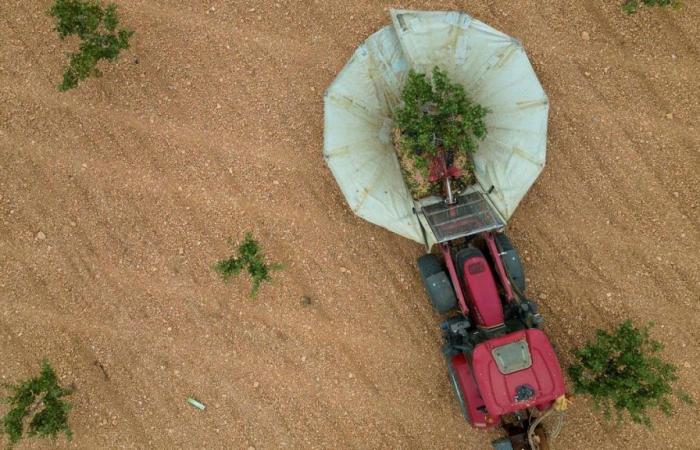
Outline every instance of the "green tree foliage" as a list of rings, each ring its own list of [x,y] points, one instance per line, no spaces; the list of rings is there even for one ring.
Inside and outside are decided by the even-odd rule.
[[[636,12],[642,4],[646,6],[668,6],[679,7],[681,3],[677,0],[625,0],[622,6],[623,11],[629,14],[632,14]]]
[[[663,361],[657,354],[663,349],[662,344],[649,337],[649,326],[638,329],[628,320],[623,322],[611,333],[597,329],[595,341],[590,341],[582,348],[574,350],[575,363],[569,367],[568,372],[574,383],[575,392],[591,395],[597,407],[602,407],[606,418],[610,418],[612,408],[616,411],[618,420],[622,419],[625,410],[634,422],[650,426],[651,422],[647,414],[649,408],[658,407],[666,414],[670,414],[671,406],[668,397],[673,392],[671,383],[677,379],[677,368],[671,364]],[[691,401],[690,397],[684,393],[677,395],[684,401]]]
[[[119,24],[116,4],[112,3],[104,7],[96,0],[56,0],[48,14],[57,20],[56,30],[62,39],[71,35],[77,35],[81,40],[78,51],[69,54],[69,63],[64,72],[63,80],[58,87],[59,91],[66,91],[75,87],[90,75],[101,76],[101,72],[96,66],[101,59],[115,61],[121,50],[129,48],[129,40],[134,31],[124,28],[118,28]]]
[[[413,153],[417,168],[427,166],[429,157],[436,155],[438,147],[464,154],[473,153],[477,147],[476,139],[483,139],[487,132],[484,119],[489,109],[472,102],[461,85],[451,83],[446,73],[434,66],[431,79],[427,79],[426,75],[410,71],[402,93],[403,104],[396,112],[396,120],[401,133],[401,145]]]
[[[251,297],[255,297],[262,283],[271,281],[270,271],[283,269],[281,264],[273,264],[269,265],[265,262],[260,245],[257,241],[253,239],[251,233],[246,233],[244,240],[238,247],[237,252],[237,256],[232,256],[227,259],[218,261],[212,268],[227,282],[234,275],[238,275],[244,268],[248,272],[252,280],[252,284]]]
[[[62,431],[70,441],[73,436],[68,424],[68,413],[70,409],[70,404],[61,399],[72,393],[71,389],[62,388],[58,383],[57,376],[49,363],[45,359],[39,376],[20,382],[16,385],[8,386],[13,394],[3,400],[9,404],[11,409],[3,418],[4,431],[8,435],[10,446],[18,442],[26,431],[27,436],[38,436],[55,438]]]

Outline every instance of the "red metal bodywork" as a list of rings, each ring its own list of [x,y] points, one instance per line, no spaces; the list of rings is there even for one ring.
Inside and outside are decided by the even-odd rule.
[[[488,340],[476,346],[473,353],[471,364],[475,380],[484,404],[489,414],[496,415],[502,415],[535,406],[542,408],[546,407],[558,397],[564,395],[565,391],[564,381],[559,363],[555,353],[547,337],[540,329],[526,329]],[[527,368],[508,374],[501,373],[492,352],[495,348],[524,339],[528,345],[531,358],[531,366]],[[534,389],[534,394],[530,399],[523,401],[518,401],[516,391],[518,387],[526,385]]]
[[[466,301],[463,290],[466,287],[460,279],[457,273],[452,256],[449,242],[439,244],[451,281],[453,284],[460,309],[465,316],[469,316],[470,308]],[[482,234],[482,236],[486,242],[490,254],[494,263],[495,268],[504,291],[505,296],[508,301],[513,301],[515,297],[511,286],[506,274],[497,248],[494,240],[494,236],[493,232],[487,232]],[[493,303],[497,304],[499,309],[501,308],[499,299],[498,301]],[[474,296],[469,300],[474,301]],[[465,279],[464,283],[468,283]]]
[[[434,183],[445,179],[446,178],[458,178],[462,175],[461,171],[457,168],[453,166],[447,166],[444,156],[435,156],[431,161],[429,167],[429,181]]]
[[[495,281],[487,260],[482,256],[472,256],[465,260],[461,269],[463,276],[465,291],[472,307],[472,311],[476,324],[481,327],[487,328],[491,328],[503,325],[504,321],[504,315],[502,306]]]
[[[469,420],[473,426],[481,428],[496,426],[501,418],[488,415],[483,411],[485,405],[478,388],[468,363],[464,354],[459,354],[452,357],[451,361],[457,380],[460,385],[462,393],[464,398],[466,410]]]

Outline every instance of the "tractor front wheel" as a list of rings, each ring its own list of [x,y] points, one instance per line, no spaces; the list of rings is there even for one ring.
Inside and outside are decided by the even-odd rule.
[[[469,422],[469,418],[467,412],[466,406],[463,393],[457,378],[457,375],[453,365],[450,357],[448,357],[447,362],[448,371],[450,380],[457,399],[460,406],[463,417]]]

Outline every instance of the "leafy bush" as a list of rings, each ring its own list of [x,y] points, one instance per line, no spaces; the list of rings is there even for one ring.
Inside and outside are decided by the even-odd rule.
[[[672,6],[676,7],[680,6],[679,0],[625,0],[622,6],[623,11],[629,14],[636,13],[641,4],[644,4],[646,6]]]
[[[435,66],[430,80],[423,74],[410,71],[405,85],[402,91],[402,104],[394,114],[398,128],[398,134],[395,138],[399,157],[405,156],[411,160],[407,166],[402,160],[402,168],[410,172],[419,172],[427,179],[429,164],[442,150],[449,166],[453,165],[469,173],[462,174],[466,180],[471,176],[471,163],[470,154],[477,149],[477,139],[483,139],[487,132],[484,119],[489,109],[472,102],[461,85],[450,82],[446,73]]]
[[[577,362],[570,367],[568,372],[574,383],[575,392],[591,395],[597,408],[602,406],[606,419],[611,417],[611,407],[615,409],[618,421],[622,419],[623,413],[627,411],[634,422],[650,426],[650,420],[646,412],[648,408],[657,407],[666,414],[670,414],[671,405],[667,397],[673,392],[670,384],[677,379],[675,366],[662,360],[656,355],[663,348],[662,344],[649,337],[649,326],[639,329],[634,327],[630,320],[618,324],[617,329],[611,333],[597,329],[595,341],[587,343],[585,347],[573,351]],[[690,402],[690,397],[684,393],[677,394],[683,401]]]
[[[49,11],[49,15],[57,19],[56,30],[62,39],[71,35],[77,35],[81,40],[79,51],[69,54],[69,64],[64,71],[63,80],[58,87],[59,91],[66,91],[75,87],[81,81],[92,75],[99,77],[102,73],[97,67],[98,62],[102,59],[113,61],[117,58],[121,50],[129,48],[129,40],[134,32],[125,28],[117,29],[119,24],[116,10],[117,6],[112,3],[103,8],[96,0],[56,0]]]
[[[22,437],[25,431],[25,423],[28,422],[27,436],[55,437],[61,432],[65,433],[68,440],[72,439],[72,433],[67,422],[70,405],[61,398],[70,394],[73,390],[60,387],[55,372],[45,359],[39,376],[23,381],[16,385],[8,386],[14,394],[4,399],[10,405],[11,409],[3,418],[4,431],[8,434],[10,446],[18,442]]]
[[[243,243],[239,245],[237,250],[238,256],[232,256],[227,259],[219,261],[214,265],[213,269],[222,276],[225,281],[229,280],[231,276],[237,275],[245,268],[249,274],[252,280],[252,284],[251,297],[255,297],[262,283],[271,281],[270,271],[283,269],[281,264],[274,264],[268,265],[264,260],[259,243],[253,239],[251,233],[246,233]]]

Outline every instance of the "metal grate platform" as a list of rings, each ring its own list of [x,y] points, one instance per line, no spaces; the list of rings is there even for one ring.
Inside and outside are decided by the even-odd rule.
[[[451,205],[441,202],[422,207],[422,212],[435,236],[438,243],[460,238],[503,227],[505,225],[481,192],[472,192],[458,197],[457,202]]]

